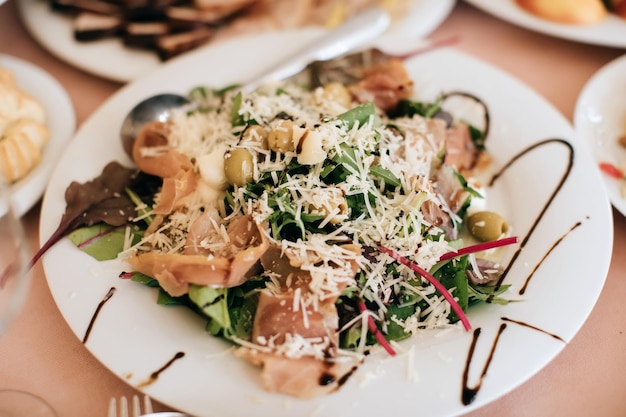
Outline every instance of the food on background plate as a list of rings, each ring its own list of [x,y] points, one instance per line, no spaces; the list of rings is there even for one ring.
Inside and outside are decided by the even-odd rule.
[[[622,0],[519,0],[515,0],[518,5],[525,10],[539,17],[556,22],[568,24],[588,25],[598,23],[604,20],[611,12],[621,17],[626,18],[626,1]]]
[[[129,267],[119,276],[159,288],[159,303],[184,305],[207,318],[206,330],[235,344],[235,355],[261,367],[264,389],[308,399],[338,390],[377,346],[394,356],[400,340],[432,330],[472,327],[465,313],[472,305],[483,302],[508,303],[502,295],[508,287],[500,283],[499,247],[517,242],[502,215],[487,211],[474,174],[484,163],[487,126],[477,127],[459,120],[444,109],[450,96],[472,101],[477,99],[462,93],[444,94],[433,103],[413,102],[413,84],[401,61],[392,60],[350,69],[351,76],[310,88],[293,81],[269,85],[247,95],[232,88],[217,90],[199,86],[189,94],[196,105],[177,111],[169,122],[153,122],[145,126],[134,141],[132,156],[137,167],[127,169],[113,160],[98,178],[84,184],[72,183],[66,191],[67,208],[59,228],[79,247],[101,260],[119,257]],[[464,227],[467,216],[472,215],[471,228]]]
[[[372,6],[382,6],[393,16],[400,16],[406,9],[409,0],[347,0],[337,1],[323,0],[319,1],[303,0],[169,0],[157,1],[83,0],[48,0],[52,10],[66,14],[72,18],[74,38],[80,42],[91,42],[114,37],[120,38],[127,47],[154,50],[161,60],[166,60],[207,43],[228,37],[271,30],[300,28],[306,26],[318,26],[333,27]]]
[[[616,14],[618,16],[626,19],[626,0],[603,0],[603,2],[609,11]]]
[[[8,69],[0,67],[0,178],[10,183],[16,182],[27,175],[41,161],[41,153],[49,137],[49,132],[46,126],[46,117],[44,108],[38,101],[24,92],[15,82],[13,73]]]
[[[601,161],[599,165],[600,170],[606,175],[616,180],[620,181],[620,193],[622,198],[626,198],[626,161],[625,161],[618,165],[605,161]],[[626,133],[618,137],[617,141],[621,148],[626,149]]]

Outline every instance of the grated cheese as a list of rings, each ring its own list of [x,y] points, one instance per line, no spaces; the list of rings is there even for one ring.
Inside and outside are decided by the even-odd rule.
[[[244,121],[272,129],[286,117],[295,122],[298,138],[311,141],[295,151],[273,152],[263,147],[261,138],[256,133],[245,139],[240,139],[243,128],[231,126],[232,96],[226,94],[222,111],[180,112],[173,117],[170,144],[192,161],[200,186],[175,210],[166,216],[128,252],[184,253],[193,223],[211,209],[218,215],[207,223],[204,237],[195,245],[215,256],[229,257],[238,252],[245,241],[229,235],[227,226],[230,220],[240,215],[250,216],[256,224],[265,225],[273,214],[272,203],[282,212],[293,212],[296,220],[305,215],[322,216],[317,228],[336,227],[331,233],[320,233],[304,230],[303,237],[295,240],[275,240],[270,230],[261,230],[270,244],[279,246],[292,265],[309,274],[306,290],[291,287],[293,277],[280,277],[270,272],[263,273],[268,291],[279,293],[286,286],[293,294],[291,310],[300,314],[305,328],[310,328],[309,316],[328,300],[336,300],[346,288],[357,288],[360,297],[378,306],[378,318],[372,310],[359,315],[335,331],[342,331],[358,324],[361,332],[357,354],[365,353],[368,328],[367,319],[371,316],[381,322],[389,303],[400,294],[408,294],[425,303],[425,308],[417,308],[416,313],[402,320],[395,316],[387,318],[412,335],[426,329],[453,327],[449,324],[450,305],[431,285],[405,266],[396,266],[397,276],[390,278],[388,270],[391,260],[387,255],[358,253],[340,244],[355,243],[365,248],[382,244],[401,255],[408,257],[426,270],[432,268],[443,254],[452,250],[442,232],[427,222],[421,209],[426,202],[432,202],[450,215],[453,222],[461,221],[435,192],[432,176],[442,145],[439,122],[417,116],[395,119],[393,129],[380,122],[381,115],[372,116],[364,124],[350,124],[335,118],[347,109],[342,104],[323,99],[320,90],[309,92],[295,86],[285,85],[281,94],[269,94],[266,88],[243,98],[238,114]],[[251,341],[232,338],[240,346],[261,352],[270,352],[288,357],[311,356],[322,359],[330,347],[336,348],[336,337],[308,338],[287,332],[282,343],[275,343],[275,338],[261,338]],[[253,157],[252,177],[255,182],[267,177],[275,184],[274,188],[253,196],[246,187],[231,187],[228,208],[224,202],[223,154],[234,147],[246,148]],[[336,184],[328,184],[322,177],[325,162],[331,158],[349,158],[342,166],[348,175]],[[384,181],[372,181],[372,167],[381,167],[400,180],[395,192],[389,192]],[[352,218],[347,198],[361,199],[365,208],[362,215]],[[295,174],[285,172],[295,160],[309,168]],[[364,272],[365,282],[356,284],[355,269]],[[409,379],[413,380],[412,358],[413,352],[409,352]],[[354,155],[346,153],[345,147],[351,148]],[[148,210],[141,218],[154,215]]]

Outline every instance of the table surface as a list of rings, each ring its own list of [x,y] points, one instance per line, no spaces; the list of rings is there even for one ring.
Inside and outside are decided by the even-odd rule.
[[[501,415],[514,416],[609,416],[626,415],[626,286],[626,258],[616,255],[626,248],[626,219],[614,210],[614,249],[606,284],[592,313],[577,335],[552,362],[528,381],[503,397],[467,415],[472,417]],[[105,416],[110,397],[129,396],[140,393],[109,371],[89,353],[64,321],[50,293],[41,264],[34,266],[34,277],[25,308],[10,328],[0,339],[0,388],[20,389],[35,393],[46,399],[56,410],[59,416]],[[440,39],[456,35],[461,36],[457,48],[484,60],[510,73],[540,93],[571,121],[578,95],[590,76],[605,64],[623,54],[625,50],[583,44],[542,35],[497,19],[463,2],[458,2],[451,14],[429,38]],[[27,60],[45,69],[62,84],[73,101],[79,126],[122,85],[87,74],[63,62],[38,45],[25,29],[17,11],[17,0],[10,0],[0,7],[0,52]],[[39,203],[22,218],[32,247],[38,249]],[[167,406],[155,402],[155,410],[168,410]]]

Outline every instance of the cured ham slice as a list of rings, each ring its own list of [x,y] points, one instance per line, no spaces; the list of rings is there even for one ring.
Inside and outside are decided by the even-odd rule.
[[[479,153],[471,138],[468,126],[465,124],[456,124],[448,129],[446,133],[446,152],[444,161],[446,165],[454,167],[462,172],[471,170],[476,164]]]
[[[252,337],[253,342],[272,339],[274,344],[284,344],[286,334],[296,334],[305,338],[328,338],[335,342],[338,323],[337,311],[333,303],[325,303],[316,309],[307,308],[300,303],[301,298],[293,292],[286,292],[278,294],[273,294],[267,290],[263,290],[260,295],[255,316]]]
[[[174,209],[179,201],[190,194],[196,189],[197,185],[196,174],[191,170],[186,171],[179,171],[175,176],[164,178],[159,203],[154,209],[154,213],[159,214],[168,214]]]
[[[452,168],[448,166],[444,166],[438,171],[435,184],[435,191],[445,202],[451,212],[455,213],[459,211],[468,198],[469,194],[464,188]]]
[[[410,78],[403,63],[398,60],[392,60],[376,65],[365,68],[360,81],[347,87],[357,101],[363,103],[368,102],[372,102],[383,111],[387,111],[395,108],[400,100],[407,99],[411,97],[413,93],[413,82]]]
[[[175,177],[181,171],[187,171],[192,169],[193,165],[187,156],[179,152],[174,148],[169,146],[168,142],[171,126],[167,123],[155,121],[145,125],[137,136],[133,146],[132,157],[139,170],[149,174],[164,178],[171,177]]]
[[[173,296],[181,296],[188,292],[190,284],[223,287],[234,287],[240,285],[252,276],[259,272],[256,266],[259,260],[268,247],[268,243],[262,232],[256,228],[257,232],[250,241],[251,245],[228,257],[210,256],[194,254],[147,252],[129,257],[125,260],[137,271],[156,279],[164,290]]]
[[[455,239],[458,234],[452,223],[451,215],[457,213],[463,206],[469,196],[469,192],[465,190],[463,186],[459,181],[455,173],[451,167],[444,165],[438,171],[436,179],[435,177],[434,189],[440,200],[439,204],[433,200],[426,201],[422,206],[422,212],[426,221],[435,226],[441,227],[450,239]]]
[[[132,156],[139,170],[152,175],[164,178],[159,204],[153,211],[157,214],[168,214],[174,209],[179,201],[194,191],[197,186],[196,176],[193,170],[193,165],[188,157],[174,148],[169,146],[168,138],[171,130],[171,124],[155,121],[145,125],[136,137],[133,145]]]
[[[359,360],[345,356],[336,360],[320,360],[310,357],[290,358],[274,354],[261,352],[246,348],[240,348],[234,353],[238,356],[246,359],[255,365],[263,366],[262,377],[263,388],[270,392],[278,392],[304,399],[310,399],[333,392],[340,388],[357,368]]]
[[[241,276],[230,278],[231,260],[223,258],[214,258],[210,259],[204,256],[194,255],[170,254],[153,252],[149,252],[125,259],[129,264],[137,271],[156,279],[164,290],[169,294],[175,297],[189,293],[189,284],[218,286],[225,287],[231,287],[239,285],[245,281],[245,277]]]

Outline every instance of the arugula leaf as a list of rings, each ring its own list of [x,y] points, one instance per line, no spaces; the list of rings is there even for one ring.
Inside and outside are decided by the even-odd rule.
[[[349,328],[341,334],[340,341],[340,347],[344,349],[355,349],[358,347],[362,332],[360,327],[353,326]]]
[[[335,120],[340,120],[346,122],[352,128],[356,122],[360,126],[361,126],[368,122],[371,116],[374,116],[376,110],[374,104],[370,102],[368,102],[353,108],[337,116],[336,116]]]
[[[340,144],[340,152],[339,152],[331,157],[330,162],[327,162],[319,176],[328,184],[337,184],[345,181],[347,177],[355,172],[358,172],[359,166],[356,155],[355,149],[344,143]]]
[[[504,293],[512,286],[508,283],[507,285],[495,286],[471,285],[468,287],[469,299],[469,304],[473,305],[480,302],[484,302],[488,301],[494,304],[505,305],[511,302],[515,302],[517,300],[509,300],[499,296]]]
[[[233,304],[241,304],[237,306],[231,306],[229,310],[232,326],[232,335],[244,340],[249,340],[252,332],[255,314],[258,303],[259,292],[246,296],[239,296],[236,301],[233,301]],[[230,334],[226,334],[226,336],[230,336]]]
[[[427,103],[408,100],[401,100],[396,107],[390,117],[394,118],[401,117],[412,117],[415,115],[419,115],[426,118],[432,118],[437,112],[441,110],[441,99],[439,99],[432,103]]]
[[[149,226],[153,219],[154,215],[146,215],[149,211],[149,205],[144,203],[138,195],[132,190],[128,188],[124,188],[126,193],[136,207],[137,213],[139,217],[142,217],[144,222]]]
[[[243,100],[243,96],[241,92],[238,92],[233,99],[233,102],[231,112],[231,123],[232,127],[243,126],[245,122],[242,115],[239,114]]]
[[[468,123],[466,123],[468,127],[471,139],[477,149],[481,150],[485,150],[486,147],[485,144],[486,139],[484,131]]]
[[[394,304],[390,304],[387,308],[387,317],[394,317],[403,321],[416,313],[416,305],[402,306]],[[387,331],[386,336],[387,340],[392,340],[399,341],[408,338],[411,334],[406,332],[402,326],[392,320],[387,320]]]
[[[159,289],[157,300],[158,305],[170,306],[187,305],[185,301],[187,297],[173,297],[160,287]]]
[[[467,311],[469,304],[469,286],[466,271],[469,266],[469,258],[465,256],[453,260],[442,265],[433,275],[436,278],[448,289],[453,290],[452,292],[463,311]],[[450,319],[454,322],[458,320],[458,316],[453,310],[450,314]]]
[[[389,170],[378,165],[371,166],[369,171],[371,175],[384,181],[386,185],[392,186],[393,187],[397,187],[401,185],[400,179],[399,179]]]
[[[131,281],[143,284],[149,287],[150,287],[154,288],[159,287],[159,282],[155,279],[146,275],[136,271],[129,272]]]

